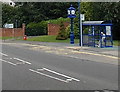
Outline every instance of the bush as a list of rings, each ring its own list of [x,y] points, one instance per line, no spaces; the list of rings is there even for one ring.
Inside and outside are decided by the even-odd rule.
[[[66,31],[63,23],[62,21],[60,24],[60,30],[56,38],[56,40],[66,40],[68,38],[68,34],[67,29]]]
[[[74,28],[74,33],[75,39],[78,39],[79,37],[79,29],[77,25],[75,23]]]
[[[83,29],[83,34],[88,34],[90,29],[91,28],[87,27]]]
[[[30,36],[34,36],[45,35],[47,34],[47,22],[46,21],[42,21],[38,23],[29,23],[26,28],[26,35]]]
[[[57,24],[61,24],[61,22],[69,22],[71,20],[68,18],[63,18],[61,17],[57,19],[54,19],[46,21],[48,23]]]
[[[79,38],[79,31],[78,27],[74,24],[74,38],[77,39]],[[66,26],[66,29],[65,29],[67,33],[68,37],[70,37],[70,24],[67,28]]]
[[[50,23],[57,24],[61,24],[61,22],[66,22],[70,20],[69,18],[64,18],[60,17],[60,18],[52,20],[44,21],[42,21],[38,23],[29,23],[26,28],[26,35],[31,36],[36,36],[43,35],[47,35],[48,31],[47,28],[47,24]],[[62,38],[61,37],[61,39],[62,39]]]

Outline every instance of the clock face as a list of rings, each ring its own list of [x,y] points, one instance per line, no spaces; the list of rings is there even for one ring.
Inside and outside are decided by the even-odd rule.
[[[70,14],[70,10],[68,10],[68,14]]]
[[[71,14],[75,14],[75,10],[73,10],[72,9]]]

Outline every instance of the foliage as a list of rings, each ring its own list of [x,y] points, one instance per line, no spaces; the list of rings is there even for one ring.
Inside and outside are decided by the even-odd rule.
[[[99,20],[97,21],[103,20],[112,21],[113,25],[113,29],[112,31],[113,35],[113,39],[118,39],[120,40],[119,36],[120,32],[120,25],[119,27],[120,21],[120,7],[119,9],[120,5],[120,2],[85,2],[81,3],[81,12],[85,14],[85,19],[88,20]]]
[[[49,19],[54,19],[62,17],[66,18],[67,16],[66,12],[68,7],[70,6],[70,3],[60,2],[16,2],[16,6],[14,7],[12,7],[8,5],[3,5],[3,14],[6,16],[3,16],[3,24],[7,22],[9,22],[9,21],[14,23],[13,19],[14,20],[17,20],[15,19],[20,20],[17,22],[21,23],[25,22],[27,24],[31,23],[29,22],[33,22],[37,23],[42,21],[51,20]]]
[[[75,39],[78,39],[79,37],[79,30],[77,25],[76,24],[72,25],[74,26],[73,29]],[[66,30],[68,37],[70,37],[70,26],[71,25],[67,26],[65,30]]]
[[[56,38],[56,40],[64,40],[68,38],[68,34],[66,30],[65,29],[63,22],[61,22],[60,27],[59,33],[58,34]]]
[[[87,27],[83,29],[83,34],[87,34],[87,36],[90,29],[91,28]]]
[[[2,13],[2,24],[9,23],[16,23],[16,19],[19,27],[24,21],[26,24],[26,25],[32,22],[33,23],[40,23],[42,21],[54,22],[55,24],[58,23],[58,24],[61,23],[57,20],[58,21],[51,21],[54,19],[61,18],[59,17],[67,18],[67,10],[70,6],[70,4],[74,4],[73,5],[76,9],[77,12],[79,10],[77,9],[78,5],[78,3],[77,2],[73,3],[69,2],[35,2],[16,2],[16,6],[14,7],[12,7],[8,5],[3,4]],[[108,20],[112,21],[114,25],[113,26],[113,38],[116,39],[120,39],[119,37],[120,31],[120,25],[119,27],[120,21],[120,2],[81,2],[81,13],[84,14],[85,14],[85,20],[100,20]],[[75,18],[77,27],[78,27],[78,12],[77,13],[77,18]]]
[[[77,25],[75,23],[74,25],[74,33],[75,39],[78,39],[79,37],[79,29]]]
[[[65,29],[65,30],[67,33],[68,39],[70,36],[70,25],[68,25]]]
[[[45,35],[47,34],[47,25],[48,23],[59,24],[62,22],[66,22],[70,19],[68,18],[64,18],[60,17],[60,18],[54,20],[42,21],[38,23],[34,23],[32,22],[27,25],[26,30],[26,35],[32,36]]]
[[[29,23],[26,28],[26,35],[31,36],[45,35],[47,34],[47,22],[43,21],[42,21],[38,23]]]
[[[2,11],[2,15],[4,15],[2,18],[2,20],[3,24],[8,23],[14,23],[15,20],[14,20],[16,16],[12,16],[15,15],[16,11],[17,13],[17,9],[8,5],[4,4],[3,3]]]
[[[59,17],[61,18],[53,19],[46,21],[47,23],[60,24],[62,23],[60,22],[69,22],[70,20],[71,19],[67,18]]]

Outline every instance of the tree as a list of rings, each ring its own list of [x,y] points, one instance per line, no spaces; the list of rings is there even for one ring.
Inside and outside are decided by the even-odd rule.
[[[2,12],[2,20],[3,24],[6,23],[15,23],[16,20],[18,20],[18,23],[21,24],[24,22],[26,23],[26,25],[32,22],[33,23],[39,23],[39,22],[48,20],[60,18],[60,17],[67,18],[67,10],[70,6],[70,4],[74,4],[73,5],[76,9],[77,12],[78,3],[77,2],[73,3],[68,2],[21,2],[23,3],[17,2],[15,7],[12,7],[8,5],[3,5]],[[113,37],[114,39],[118,39],[119,37],[118,35],[120,31],[119,32],[120,26],[119,27],[120,22],[120,2],[82,2],[81,5],[81,13],[85,14],[85,20],[111,20],[113,23],[114,24],[113,29]],[[75,18],[76,25],[78,26],[78,11],[77,13],[77,18]]]

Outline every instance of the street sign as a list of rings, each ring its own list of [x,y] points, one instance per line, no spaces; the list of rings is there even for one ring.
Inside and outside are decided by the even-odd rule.
[[[84,14],[81,14],[81,20],[85,20],[85,18]]]
[[[14,24],[5,24],[4,27],[7,28],[14,28]]]

